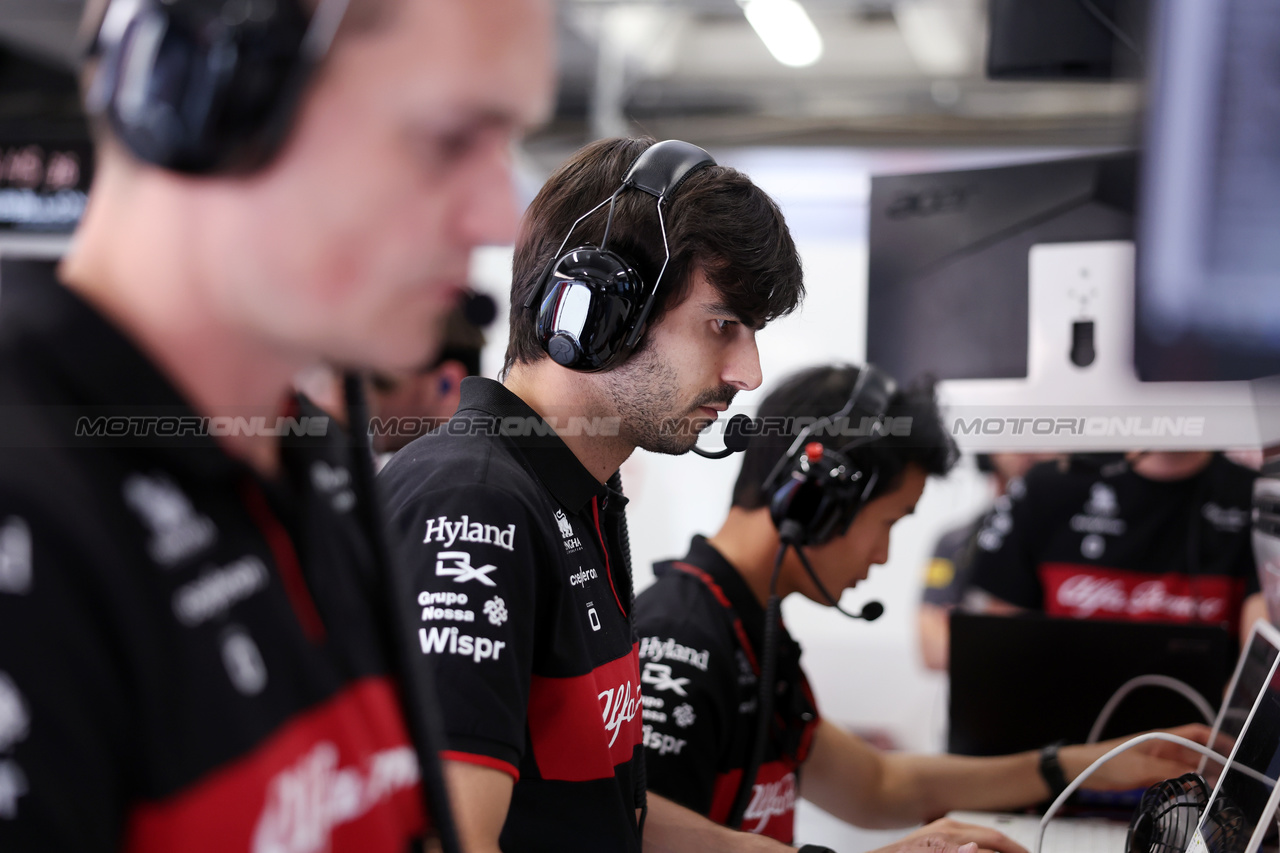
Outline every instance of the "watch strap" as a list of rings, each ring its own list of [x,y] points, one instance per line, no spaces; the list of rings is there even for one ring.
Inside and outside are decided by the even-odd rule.
[[[1040,751],[1039,760],[1039,772],[1050,792],[1049,801],[1056,800],[1066,788],[1068,784],[1059,759],[1059,751],[1061,744],[1054,743],[1045,747]]]

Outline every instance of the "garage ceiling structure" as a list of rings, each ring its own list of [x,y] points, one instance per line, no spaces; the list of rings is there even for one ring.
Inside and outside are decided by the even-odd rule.
[[[657,136],[688,138],[709,146],[789,145],[928,146],[993,145],[1109,146],[1134,144],[1141,88],[1133,82],[996,82],[984,78],[987,0],[799,0],[822,39],[822,57],[807,67],[790,67],[776,60],[748,21],[743,9],[757,0],[558,0],[560,93],[556,119],[529,142],[531,154],[568,150],[598,136],[641,131]],[[72,66],[77,56],[76,31],[84,0],[0,0],[0,46]]]

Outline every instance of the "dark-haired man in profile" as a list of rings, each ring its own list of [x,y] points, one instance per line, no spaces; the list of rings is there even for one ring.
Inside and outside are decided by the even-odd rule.
[[[227,37],[219,50],[197,51],[236,28],[274,27],[255,48],[313,43],[292,37],[317,7],[316,1],[115,0],[91,5],[88,28],[99,35],[87,75],[98,155],[94,187],[71,253],[61,268],[6,269],[0,335],[0,675],[0,850],[17,851],[212,850],[404,853],[444,814],[425,815],[417,756],[436,766],[430,748],[415,751],[386,619],[391,607],[364,496],[353,492],[353,451],[308,419],[301,438],[280,423],[300,424],[288,387],[296,371],[317,361],[391,372],[421,364],[438,345],[437,326],[465,287],[471,251],[515,236],[509,148],[522,130],[548,113],[552,85],[551,12],[545,0],[320,0],[325,22],[342,25],[295,107],[272,114],[290,130],[272,155],[251,164],[230,155],[226,128],[254,124],[254,137],[277,125],[242,113],[243,99],[307,65],[299,56],[242,76],[240,44]],[[223,162],[199,168],[162,156],[148,142],[188,130]],[[221,100],[212,94],[229,80],[241,87]],[[96,431],[97,422],[126,425],[125,433]],[[192,117],[223,106],[227,111],[205,123]],[[165,99],[188,91],[179,108]]]
[[[663,205],[670,258],[644,337],[630,357],[601,372],[570,371],[546,355],[526,305],[576,220],[616,191],[628,169],[653,140],[612,139],[587,146],[552,175],[525,215],[515,254],[505,384],[475,377],[465,381],[459,411],[445,428],[400,450],[382,474],[399,564],[410,571],[422,621],[414,639],[439,683],[449,749],[445,756],[461,828],[472,851],[640,850],[644,800],[639,668],[630,620],[631,584],[618,467],[638,447],[665,453],[686,453],[697,431],[663,431],[668,420],[710,424],[738,392],[761,383],[754,334],[768,321],[795,308],[802,294],[800,262],[779,211],[768,197],[737,171],[712,164],[693,172]],[[656,282],[666,254],[653,196],[632,188],[618,196],[607,247],[624,257],[647,283]],[[645,849],[713,849],[732,835],[696,817],[685,827],[668,803],[650,802]],[[607,211],[601,210],[573,231],[573,246],[602,243]]]
[[[793,427],[840,412],[857,386],[859,367],[812,367],[785,380],[760,406],[761,429],[746,448],[729,515],[715,537],[695,537],[687,557],[656,566],[657,582],[636,599],[636,624],[641,643],[649,782],[652,790],[721,823],[729,821],[755,738],[766,603],[781,539],[769,509],[778,482],[769,477],[799,431]],[[796,799],[801,796],[851,824],[871,828],[910,827],[956,809],[998,810],[1025,807],[1046,799],[1117,742],[1063,748],[1056,754],[1061,779],[1042,776],[1041,755],[1031,753],[991,758],[884,754],[820,716],[800,662],[800,647],[780,625],[775,720],[763,757],[739,818],[741,829],[791,842]],[[845,426],[862,429],[862,420],[876,415],[861,402],[846,425],[816,432],[813,440],[832,450],[860,441],[844,458],[876,480],[874,487],[845,529],[836,529],[824,543],[803,548],[814,572],[811,576],[790,548],[778,574],[776,592],[781,599],[793,593],[827,605],[887,560],[891,527],[915,509],[928,477],[947,474],[956,450],[942,423],[931,386],[921,385],[893,393],[883,414],[896,425],[874,440],[852,437]],[[1199,756],[1162,742],[1126,753],[1089,778],[1090,787],[1127,790],[1194,770]],[[1010,852],[1022,849],[999,834],[946,820],[925,826],[919,833]],[[1178,733],[1203,738],[1203,727],[1186,727]]]

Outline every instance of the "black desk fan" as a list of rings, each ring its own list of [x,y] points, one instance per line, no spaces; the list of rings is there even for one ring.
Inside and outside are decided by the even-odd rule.
[[[1175,779],[1163,781],[1153,786],[1144,793],[1131,822],[1126,843],[1126,853],[1187,853],[1197,828],[1204,816],[1203,840],[1210,853],[1242,853],[1250,840],[1244,813],[1220,793],[1209,806],[1210,790],[1199,774],[1189,773]],[[1205,815],[1206,805],[1210,812]]]

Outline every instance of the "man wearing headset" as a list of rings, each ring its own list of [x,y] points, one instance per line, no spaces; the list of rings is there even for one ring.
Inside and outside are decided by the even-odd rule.
[[[867,828],[909,827],[957,809],[1010,809],[1046,800],[1115,743],[1064,747],[1049,760],[1035,753],[992,758],[884,754],[820,717],[800,663],[800,649],[779,622],[772,690],[761,691],[771,665],[765,604],[793,593],[834,607],[841,592],[866,578],[871,566],[886,562],[892,525],[913,511],[928,477],[945,475],[955,461],[955,448],[943,425],[930,385],[900,391],[875,368],[817,367],[789,377],[761,403],[756,433],[747,446],[729,515],[715,537],[695,537],[687,557],[656,566],[657,582],[636,599],[636,625],[640,639],[648,776],[651,789],[718,822],[790,842],[797,796],[803,796],[842,820]],[[1141,752],[1136,749],[1102,767],[1089,781],[1091,787],[1129,789],[1194,770],[1199,757],[1164,743]],[[759,744],[758,709],[767,692],[777,721]],[[949,820],[920,829],[965,840],[967,829]],[[814,424],[812,434],[797,442],[797,425]],[[1202,738],[1203,727],[1186,727],[1178,733]],[[861,616],[874,619],[880,606],[869,604]],[[784,537],[797,545],[780,551]]]
[[[631,584],[624,505],[616,471],[635,448],[684,454],[738,392],[761,383],[755,335],[766,322],[795,308],[803,292],[795,246],[775,204],[746,178],[686,142],[612,139],[586,146],[553,174],[526,213],[514,257],[510,338],[503,384],[480,378],[465,379],[459,412],[441,431],[415,441],[395,456],[380,477],[399,565],[411,575],[414,642],[439,683],[448,748],[444,755],[461,831],[472,851],[782,850],[774,840],[731,832],[657,796],[646,799],[640,668],[631,622]],[[932,835],[913,846],[956,846]]]
[[[393,599],[359,470],[368,450],[337,444],[325,420],[291,402],[290,377],[316,361],[389,371],[419,366],[438,348],[438,327],[465,286],[473,247],[512,240],[515,223],[509,157],[515,136],[548,112],[552,89],[551,13],[542,0],[236,0],[115,0],[89,4],[94,46],[85,87],[99,151],[94,187],[71,253],[62,266],[6,267],[0,334],[0,407],[5,411],[0,456],[0,850],[9,851],[116,850],[405,851],[434,823],[446,850],[456,851],[426,715],[407,714],[401,702],[428,709],[430,689],[405,675],[387,618]]]

